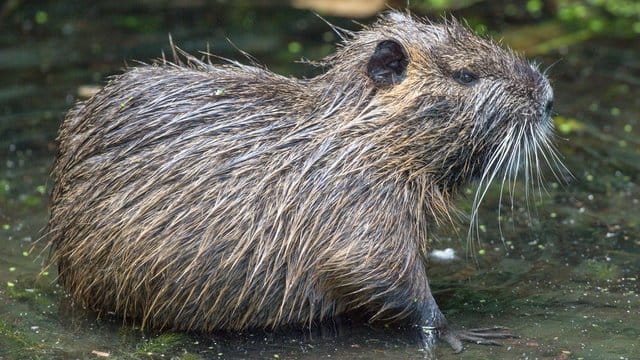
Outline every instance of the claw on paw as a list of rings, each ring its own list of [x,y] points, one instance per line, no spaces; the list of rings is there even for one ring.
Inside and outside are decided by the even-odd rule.
[[[429,327],[423,327],[423,333],[432,333],[437,332],[440,339],[448,343],[456,354],[463,350],[463,342],[473,343],[483,345],[501,346],[502,344],[498,340],[517,338],[519,337],[513,334],[508,328],[499,326],[496,327],[480,328],[464,330],[454,330],[447,328],[439,330]]]

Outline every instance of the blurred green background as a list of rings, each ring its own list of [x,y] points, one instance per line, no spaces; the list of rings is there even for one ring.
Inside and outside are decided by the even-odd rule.
[[[498,39],[546,67],[551,65],[550,76],[556,96],[557,145],[575,179],[565,184],[547,173],[547,193],[528,204],[521,185],[503,199],[502,213],[498,215],[499,186],[490,190],[480,215],[481,244],[471,252],[466,246],[468,220],[462,219],[457,227],[444,229],[431,240],[434,248],[455,248],[461,260],[452,263],[429,265],[435,296],[451,322],[459,326],[506,325],[522,336],[500,347],[469,346],[463,354],[454,355],[444,346],[435,352],[442,359],[640,359],[640,175],[640,1],[626,0],[434,0],[430,1],[300,0],[215,1],[197,0],[89,1],[0,1],[0,359],[75,358],[279,359],[391,359],[424,358],[413,333],[392,327],[379,329],[339,321],[313,330],[211,335],[141,332],[132,324],[123,324],[116,318],[96,319],[93,314],[71,306],[63,291],[55,285],[55,269],[40,274],[42,260],[47,254],[41,231],[47,220],[48,171],[54,155],[56,130],[70,106],[97,91],[108,77],[140,62],[149,62],[169,51],[169,33],[177,45],[194,55],[205,49],[218,55],[247,62],[237,49],[243,49],[274,72],[294,76],[313,76],[319,70],[296,61],[302,59],[317,60],[333,52],[338,38],[316,14],[341,27],[356,30],[386,8],[410,9],[412,13],[436,20],[446,13],[465,19],[476,32]],[[468,214],[471,199],[463,196],[457,205]],[[473,194],[472,184],[465,193]]]

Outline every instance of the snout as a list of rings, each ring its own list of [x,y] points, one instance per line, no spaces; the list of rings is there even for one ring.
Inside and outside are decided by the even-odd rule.
[[[553,99],[548,99],[544,107],[544,111],[543,113],[545,118],[550,116],[553,109]]]
[[[537,93],[538,103],[540,107],[539,113],[541,114],[543,119],[549,119],[552,113],[554,104],[554,99],[553,90],[548,80],[544,75],[540,74],[538,85]]]
[[[550,117],[553,110],[554,98],[553,90],[548,79],[544,73],[538,70],[538,64],[529,64],[526,73],[529,81],[523,83],[530,84],[531,88],[529,90],[530,97],[529,101],[533,101],[532,105],[536,108],[536,113],[543,119],[547,119]]]

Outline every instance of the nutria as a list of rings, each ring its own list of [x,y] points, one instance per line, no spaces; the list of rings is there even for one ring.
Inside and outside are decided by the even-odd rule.
[[[484,185],[500,170],[515,171],[520,161],[550,156],[549,140],[552,91],[547,79],[532,65],[510,51],[476,35],[453,19],[437,24],[392,11],[371,26],[354,33],[343,31],[344,40],[337,52],[319,63],[327,71],[310,79],[285,78],[263,68],[234,62],[217,65],[183,54],[183,63],[164,61],[135,67],[112,79],[96,96],[70,110],[59,132],[59,152],[52,171],[53,187],[48,232],[61,283],[77,303],[99,312],[109,312],[138,321],[145,327],[203,331],[273,328],[294,324],[309,326],[342,313],[355,312],[383,321],[397,320],[419,325],[428,340],[436,334],[460,351],[462,340],[491,343],[507,334],[501,331],[458,332],[450,330],[430,291],[425,270],[426,235],[451,212],[450,199],[461,186],[476,178]]]

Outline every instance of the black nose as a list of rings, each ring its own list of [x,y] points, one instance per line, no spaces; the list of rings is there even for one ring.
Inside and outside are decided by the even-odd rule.
[[[545,114],[546,116],[550,115],[551,112],[553,107],[553,100],[548,100],[545,106]]]

